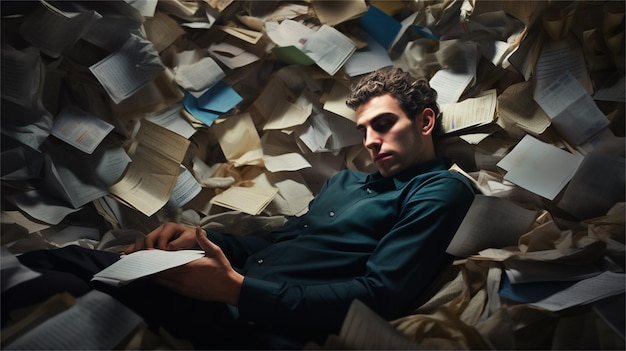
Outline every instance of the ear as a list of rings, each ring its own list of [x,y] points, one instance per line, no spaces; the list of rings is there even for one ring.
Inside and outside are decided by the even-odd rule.
[[[430,108],[424,108],[419,117],[421,123],[419,124],[420,128],[420,133],[423,135],[431,135],[435,127],[436,117],[435,112]]]

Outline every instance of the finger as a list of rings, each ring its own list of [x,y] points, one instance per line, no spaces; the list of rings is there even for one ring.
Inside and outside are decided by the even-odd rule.
[[[144,246],[144,237],[140,237],[136,239],[135,238],[135,243],[127,247],[124,251],[125,254],[129,254],[134,252],[137,251],[143,250]]]
[[[146,235],[144,243],[145,243],[145,248],[162,248],[165,246],[160,242],[161,240],[162,234],[165,229],[167,225],[167,223],[163,223],[156,228]]]
[[[121,252],[124,254],[129,254],[135,251],[135,244],[132,244],[128,246]]]
[[[189,242],[190,238],[188,233],[191,232],[192,234],[195,228],[180,225],[176,225],[173,229],[173,233],[170,237],[170,241],[166,243],[166,248],[164,249],[171,250],[177,250],[190,248],[194,244]]]
[[[181,237],[180,236],[175,239],[171,241],[166,243],[165,249],[173,251],[174,250],[178,250],[186,248],[185,244]]]
[[[167,250],[171,249],[169,246],[171,239],[176,237],[180,235],[179,225],[171,222],[166,222],[161,225],[158,232],[156,232],[153,240],[155,247],[160,249]]]
[[[168,249],[168,243],[170,238],[168,235],[164,235],[162,231],[161,233],[154,241],[154,247],[158,249],[162,249],[164,250]]]
[[[129,254],[135,251],[136,245],[136,241],[135,239],[135,243],[131,244],[125,248],[122,252],[124,254]]]
[[[155,247],[155,239],[149,236],[145,236],[142,241],[142,249],[154,249]]]
[[[196,240],[199,245],[204,250],[207,257],[215,257],[217,253],[221,251],[218,246],[211,242],[205,234],[205,233],[198,225],[196,228]]]

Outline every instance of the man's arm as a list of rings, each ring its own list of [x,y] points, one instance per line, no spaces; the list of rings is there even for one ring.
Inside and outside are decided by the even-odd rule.
[[[223,302],[232,305],[237,305],[243,281],[243,276],[235,271],[221,249],[207,238],[202,228],[195,227],[195,237],[199,245],[205,252],[205,257],[199,259],[184,265],[155,274],[152,279],[156,282],[185,296],[200,300]]]

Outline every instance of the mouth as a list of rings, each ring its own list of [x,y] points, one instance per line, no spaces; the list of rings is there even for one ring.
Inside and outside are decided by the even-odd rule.
[[[380,153],[374,157],[373,161],[378,163],[383,162],[391,158],[391,153]]]

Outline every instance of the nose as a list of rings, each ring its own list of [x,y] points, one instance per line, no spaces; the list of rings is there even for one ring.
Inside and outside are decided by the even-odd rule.
[[[379,133],[378,133],[370,128],[367,128],[364,139],[364,146],[369,149],[374,150],[379,150],[382,143]]]

